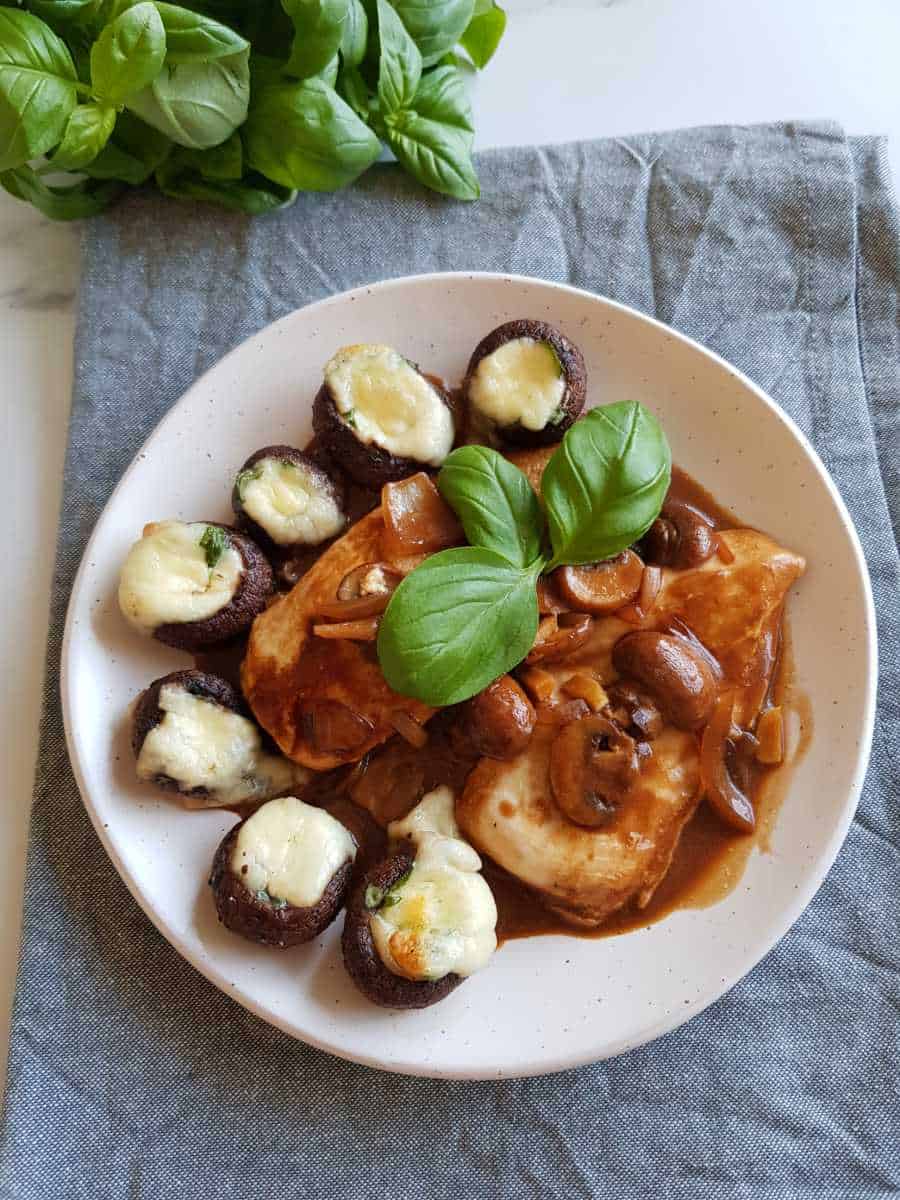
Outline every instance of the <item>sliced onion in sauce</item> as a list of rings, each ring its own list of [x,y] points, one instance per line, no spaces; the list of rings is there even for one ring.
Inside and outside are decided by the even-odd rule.
[[[404,740],[414,747],[420,749],[426,745],[428,740],[428,732],[402,709],[394,709],[387,716],[387,720]]]
[[[718,557],[726,564],[732,563],[735,559],[735,555],[720,532],[716,536]]]
[[[728,759],[731,741],[740,734],[733,724],[734,694],[728,691],[719,698],[711,718],[702,735],[700,760],[701,780],[706,798],[721,819],[737,831],[750,834],[755,829],[755,812],[751,801],[735,782],[729,770]]]
[[[783,761],[785,750],[785,739],[783,713],[780,706],[773,706],[762,712],[757,722],[756,733],[757,744],[755,754],[757,761],[766,765],[777,765]]]
[[[298,726],[304,739],[315,752],[344,756],[358,752],[370,738],[374,727],[369,719],[337,700],[323,699],[305,702],[299,707]]]
[[[571,675],[562,685],[562,691],[571,698],[583,700],[594,712],[598,712],[609,703],[609,698],[602,684],[595,677],[582,672]]]
[[[525,667],[518,672],[520,682],[535,704],[544,704],[553,697],[555,690],[555,680],[553,675],[539,667]]]
[[[654,607],[662,584],[662,571],[660,567],[651,565],[644,568],[636,603],[638,609],[643,616],[648,615]]]
[[[384,612],[391,598],[391,593],[374,594],[350,600],[337,600],[324,603],[318,606],[317,615],[331,620],[344,622],[355,621],[365,618],[377,616]]]
[[[462,527],[453,511],[440,495],[434,483],[426,473],[420,472],[403,480],[385,484],[382,489],[382,509],[384,520],[383,548],[387,558],[394,559],[424,553],[430,553],[463,543],[465,539]]]
[[[374,641],[377,637],[380,621],[379,616],[372,616],[361,619],[341,621],[323,624],[317,624],[313,626],[313,634],[319,638],[335,640]]]

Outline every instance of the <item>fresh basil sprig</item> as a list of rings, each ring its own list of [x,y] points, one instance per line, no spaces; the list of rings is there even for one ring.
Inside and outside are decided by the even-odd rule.
[[[473,123],[466,76],[490,61],[505,27],[505,15],[494,0],[210,0],[183,6],[159,0],[0,0],[0,186],[55,218],[68,219],[98,212],[127,189],[152,181],[166,196],[211,202],[254,215],[290,204],[298,190],[330,190],[348,185],[379,158],[385,142],[402,167],[428,188],[468,201],[480,195],[472,159]],[[43,179],[62,170],[80,174],[75,180]],[[224,174],[219,148],[229,144]]]
[[[663,431],[652,414],[637,402],[623,402],[592,410],[567,432],[542,474],[542,510],[524,474],[495,451],[481,446],[466,446],[451,453],[438,477],[439,490],[461,521],[471,546],[441,552],[428,558],[404,579],[391,599],[379,628],[377,652],[386,680],[394,690],[437,707],[462,702],[520,663],[533,644],[539,618],[535,584],[540,574],[561,565],[598,561],[615,556],[642,536],[659,513],[671,479],[671,453]]]

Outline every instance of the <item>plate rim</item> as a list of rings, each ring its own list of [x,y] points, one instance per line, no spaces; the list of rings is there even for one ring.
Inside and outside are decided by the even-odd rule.
[[[871,754],[878,684],[878,634],[871,580],[860,539],[846,504],[814,446],[791,416],[746,374],[694,338],[637,309],[597,292],[540,277],[506,272],[440,271],[394,277],[361,284],[300,306],[247,335],[192,381],[149,432],[106,500],[83,549],[68,599],[60,657],[60,692],[66,748],[83,805],[115,870],[151,923],[184,960],[232,1000],[291,1037],[341,1059],[394,1074],[448,1080],[490,1080],[524,1078],[553,1074],[609,1059],[675,1031],[731,990],[764,959],[800,918],[821,887],[842,846],[858,806]],[[107,512],[143,458],[144,449],[204,382],[256,339],[293,320],[299,314],[351,302],[356,295],[402,288],[413,283],[439,284],[451,280],[475,280],[498,285],[509,283],[537,285],[611,307],[704,355],[739,381],[788,428],[830,495],[849,540],[863,592],[867,678],[856,764],[843,809],[806,883],[795,890],[791,901],[779,914],[761,949],[737,972],[706,994],[685,1004],[677,1014],[667,1013],[636,1035],[619,1037],[597,1054],[594,1050],[555,1053],[549,1061],[525,1061],[513,1071],[483,1071],[435,1067],[415,1061],[384,1061],[373,1055],[348,1051],[325,1038],[297,1030],[286,1017],[265,1010],[221,971],[212,958],[203,959],[186,945],[162,917],[119,856],[114,841],[91,800],[78,743],[72,698],[76,614],[88,567]]]

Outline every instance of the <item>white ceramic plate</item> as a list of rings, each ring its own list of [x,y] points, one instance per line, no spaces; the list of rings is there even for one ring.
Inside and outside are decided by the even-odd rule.
[[[198,380],[155,430],[117,487],[95,529],[72,592],[64,644],[62,692],[69,749],[81,791],[101,840],[138,902],[176,949],[225,992],[284,1031],[341,1056],[395,1071],[438,1077],[491,1078],[551,1072],[609,1056],[659,1036],[696,1014],[740,979],[790,927],[809,902],[838,851],[857,802],[871,738],[875,684],[875,625],[867,573],[850,517],[816,454],[790,420],[751,382],[699,345],[634,311],[582,291],[518,276],[443,274],[395,280],[356,290],[298,310],[249,339]],[[584,351],[593,403],[636,397],[659,414],[676,459],[742,517],[808,557],[809,569],[790,600],[798,679],[812,700],[816,733],[777,821],[769,853],[754,852],[739,886],[726,900],[708,909],[677,912],[648,929],[597,941],[555,936],[509,942],[486,968],[440,1004],[420,1012],[390,1013],[370,1005],[357,994],[342,970],[337,922],[317,943],[280,953],[253,946],[217,926],[206,881],[213,850],[235,817],[224,811],[189,812],[134,777],[125,713],[134,696],[152,679],[187,664],[185,656],[131,633],[118,613],[115,596],[120,561],[146,521],[165,517],[228,519],[231,480],[247,454],[265,443],[304,444],[323,362],[343,343],[391,342],[425,368],[457,381],[478,339],[497,324],[520,315],[548,319]]]

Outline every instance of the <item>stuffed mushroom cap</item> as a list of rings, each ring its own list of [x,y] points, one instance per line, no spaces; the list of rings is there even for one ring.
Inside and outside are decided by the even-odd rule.
[[[460,838],[453,814],[453,793],[444,786],[425,796],[407,818],[388,827],[397,847],[393,854],[366,875],[349,902],[342,944],[347,969],[359,989],[378,1005],[400,1008],[424,1007],[444,997],[466,977],[485,966],[496,947],[497,910],[493,895],[480,873],[481,862],[476,852]]]
[[[118,598],[121,611],[132,628],[174,647],[192,652],[228,641],[245,631],[265,605],[274,585],[271,567],[251,538],[219,523],[166,520],[145,525],[141,538],[129,550],[120,573]]]
[[[290,796],[269,801],[226,834],[215,855],[210,880],[218,915],[224,926],[249,939],[270,946],[286,947],[310,941],[329,925],[342,906],[349,885],[357,846],[347,827],[326,811]]]
[[[336,479],[308,454],[287,445],[272,445],[258,450],[246,460],[236,478],[232,496],[232,506],[242,525],[260,544],[284,549],[302,546],[315,546],[341,533],[346,524],[343,489]]]
[[[309,778],[309,772],[281,756],[266,752],[259,729],[249,717],[240,695],[225,679],[197,670],[183,670],[155,680],[139,697],[134,710],[132,741],[138,779],[181,794],[189,807],[226,807],[267,800],[296,788]]]
[[[392,347],[378,344],[363,344],[343,347],[325,364],[323,384],[316,398],[313,413],[314,430],[327,452],[360,485],[375,488],[411,475],[425,467],[438,468],[452,449],[455,433],[452,409],[446,393]]]
[[[506,323],[491,332],[477,346],[470,360],[464,385],[464,389],[473,423],[493,430],[500,439],[519,445],[535,446],[558,442],[583,410],[586,394],[586,375],[583,357],[577,347],[555,328],[542,321],[521,319]]]

